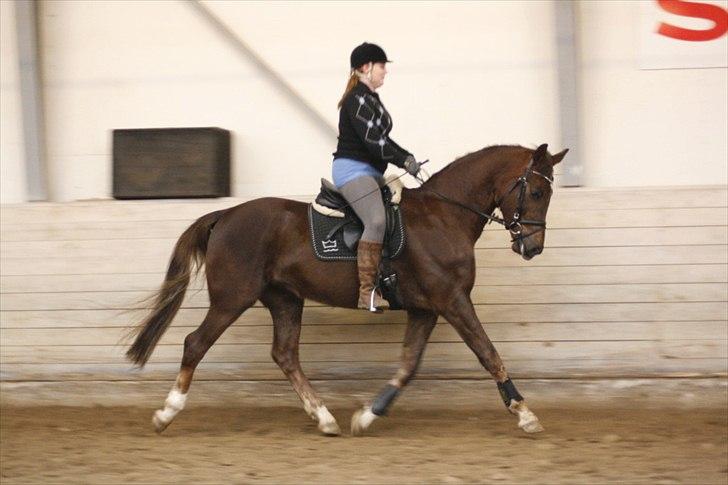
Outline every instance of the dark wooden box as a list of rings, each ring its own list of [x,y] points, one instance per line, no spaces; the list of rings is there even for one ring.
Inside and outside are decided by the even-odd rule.
[[[113,196],[119,199],[210,197],[230,196],[230,131],[218,128],[165,128],[161,129],[113,129]]]

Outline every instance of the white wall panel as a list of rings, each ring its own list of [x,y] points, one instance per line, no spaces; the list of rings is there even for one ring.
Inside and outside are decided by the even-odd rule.
[[[233,195],[243,198],[267,195],[298,196],[314,193],[320,176],[328,176],[335,142],[190,5],[181,1],[69,1],[42,1],[40,12],[43,82],[51,191],[56,201],[109,197],[111,192],[111,132],[114,128],[184,126],[219,126],[233,131]],[[335,106],[346,81],[350,48],[364,40],[381,43],[394,61],[380,95],[395,119],[393,138],[422,158],[430,158],[433,172],[460,155],[491,144],[514,143],[533,146],[546,141],[557,151],[559,139],[553,10],[552,1],[426,2],[266,2],[202,1],[206,7],[302,95],[334,127],[339,117]],[[639,61],[640,9],[635,1],[586,1],[578,4],[577,24],[581,62],[582,184],[595,187],[690,185],[722,185],[728,183],[728,69],[641,70]],[[26,198],[22,145],[12,2],[2,2],[2,202],[22,201]]]
[[[632,1],[614,1],[604,2],[586,1],[580,3],[579,28],[582,62],[582,138],[584,159],[584,184],[594,186],[622,186],[724,184],[728,181],[728,68],[698,69],[640,70],[640,4]]]
[[[324,133],[201,16],[185,2],[44,2],[42,16],[48,120],[49,155],[54,189],[59,201],[110,196],[111,146],[109,131],[115,128],[179,126],[219,126],[234,131],[233,192],[236,196],[297,195],[315,192],[320,176],[328,176],[335,140]],[[431,158],[435,170],[464,153],[497,143],[537,144],[558,139],[554,124],[555,82],[549,2],[517,3],[321,3],[205,2],[205,6],[291,84],[334,127],[338,121],[337,103],[347,78],[349,51],[363,40],[381,43],[395,61],[381,95],[397,122],[393,137],[421,158]]]
[[[365,40],[380,43],[394,62],[388,66],[390,74],[380,92],[395,121],[393,137],[419,157],[432,159],[432,170],[438,169],[458,156],[490,144],[511,143],[534,145],[559,139],[555,124],[556,94],[551,2],[316,2],[303,5],[291,2],[269,4],[260,2],[204,2],[302,92],[334,125],[339,121],[335,107],[347,79],[349,54],[353,46]]]
[[[25,153],[23,141],[22,110],[20,88],[20,78],[15,20],[15,7],[13,2],[0,2],[0,139],[0,203],[24,202],[27,197],[25,170]]]

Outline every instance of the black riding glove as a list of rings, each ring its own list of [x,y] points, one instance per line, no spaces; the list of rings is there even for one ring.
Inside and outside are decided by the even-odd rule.
[[[410,175],[415,176],[419,173],[421,165],[411,154],[406,159],[404,163],[404,168]]]

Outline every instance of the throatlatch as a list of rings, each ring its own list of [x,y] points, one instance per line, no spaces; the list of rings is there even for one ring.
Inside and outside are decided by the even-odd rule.
[[[498,390],[503,400],[506,407],[510,406],[512,400],[519,402],[525,400],[518,392],[515,386],[509,377],[504,383],[498,382],[497,384]]]

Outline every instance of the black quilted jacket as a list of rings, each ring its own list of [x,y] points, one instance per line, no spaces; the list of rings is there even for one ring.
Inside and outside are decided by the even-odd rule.
[[[369,163],[382,173],[386,170],[388,162],[402,168],[406,159],[410,153],[395,143],[388,135],[392,128],[392,120],[389,114],[382,104],[377,93],[373,92],[364,84],[360,82],[353,88],[344,101],[340,111],[338,144],[333,158],[349,158]]]

